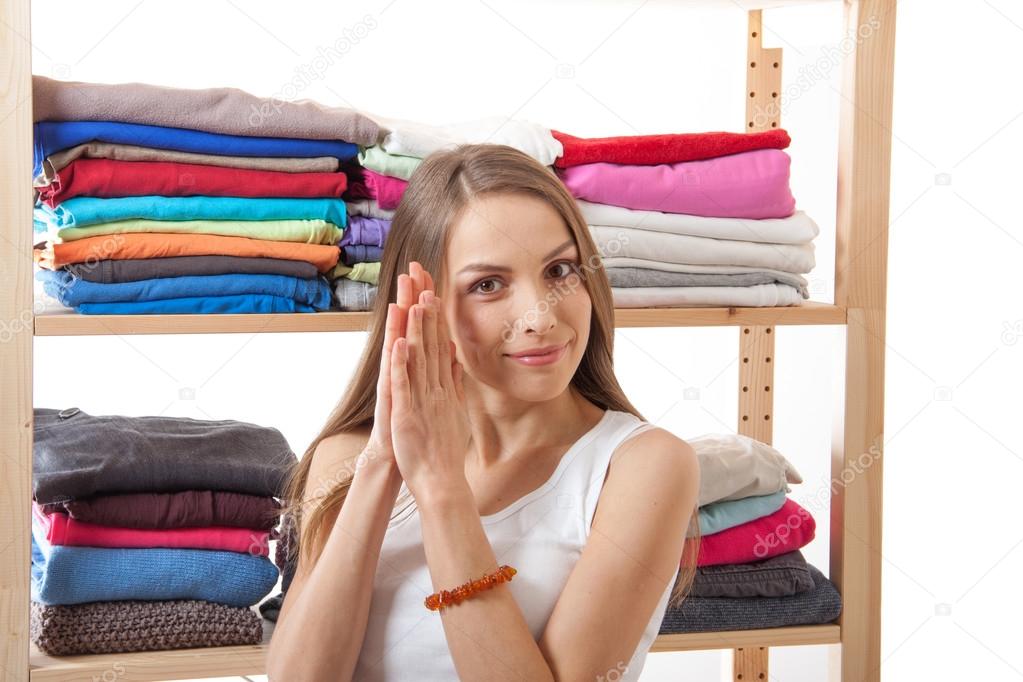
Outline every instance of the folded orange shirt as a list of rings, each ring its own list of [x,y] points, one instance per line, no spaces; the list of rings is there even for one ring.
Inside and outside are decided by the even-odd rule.
[[[276,258],[310,262],[322,273],[335,268],[341,252],[337,245],[321,245],[206,234],[146,233],[118,233],[53,244],[45,249],[34,253],[34,260],[45,268],[56,269],[68,264],[109,259],[120,260],[184,256],[217,255]]]

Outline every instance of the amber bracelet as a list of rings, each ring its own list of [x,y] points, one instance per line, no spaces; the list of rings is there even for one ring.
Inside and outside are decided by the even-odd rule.
[[[436,611],[460,602],[475,595],[479,592],[489,589],[501,583],[510,581],[517,571],[512,566],[502,565],[495,571],[475,580],[471,580],[451,590],[442,590],[427,597],[424,602],[428,609]]]

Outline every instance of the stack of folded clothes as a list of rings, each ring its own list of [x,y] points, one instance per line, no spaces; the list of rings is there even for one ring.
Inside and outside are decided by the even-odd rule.
[[[815,522],[811,514],[786,495],[790,483],[802,483],[801,476],[782,454],[765,443],[737,434],[709,434],[688,440],[697,453],[702,468],[699,501],[700,545],[696,573],[690,594],[679,606],[669,607],[662,622],[660,634],[751,629],[832,622],[841,612],[841,598],[835,586],[816,568],[806,561],[800,550],[814,538]]]
[[[325,277],[339,262],[338,244],[347,225],[347,211],[342,196],[348,185],[341,163],[356,158],[359,146],[376,143],[380,129],[374,121],[352,110],[327,107],[311,101],[287,102],[259,98],[234,88],[182,89],[135,83],[113,85],[57,81],[36,75],[33,81],[34,127],[36,262],[44,269],[36,274],[46,292],[64,305],[86,314],[313,312],[331,308],[331,290]]]
[[[278,430],[231,420],[208,421],[168,417],[92,416],[78,409],[34,409],[31,601],[31,638],[43,652],[59,655],[106,653],[260,643],[263,637],[262,620],[252,608],[272,591],[283,569],[285,591],[294,567],[281,564],[281,541],[277,541],[277,565],[269,559],[270,541],[278,538],[277,524],[285,482],[297,458]],[[264,614],[275,621],[282,595],[274,598]]]
[[[811,218],[796,208],[789,186],[790,156],[784,151],[791,139],[783,129],[754,133],[713,132],[583,139],[553,130],[564,151],[554,164],[561,179],[576,198],[604,261],[616,307],[786,306],[800,304],[809,294],[804,276],[815,267],[813,240],[820,230]]]
[[[381,139],[378,144],[360,147],[357,164],[344,166],[349,181],[345,196],[351,223],[340,243],[342,251],[341,263],[331,273],[335,294],[341,310],[367,310],[371,308],[376,294],[382,250],[391,219],[412,174],[426,156],[435,151],[469,143],[489,143],[510,145],[550,167],[563,150],[549,129],[531,122],[494,117],[445,125],[433,125],[373,115],[373,119],[381,128]]]

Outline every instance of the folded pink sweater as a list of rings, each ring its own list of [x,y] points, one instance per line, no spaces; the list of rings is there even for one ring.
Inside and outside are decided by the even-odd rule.
[[[558,174],[573,196],[593,202],[635,209],[704,216],[759,219],[788,217],[795,211],[795,200],[789,188],[790,156],[780,149],[762,149],[708,159],[656,165],[627,165],[604,163],[585,164],[558,170]]]
[[[187,548],[232,551],[246,553],[256,556],[269,556],[269,535],[267,531],[218,526],[161,529],[138,529],[94,524],[76,520],[61,512],[45,513],[37,503],[33,503],[33,513],[37,522],[45,531],[47,540],[54,545],[83,546],[117,548]]]
[[[801,548],[813,540],[815,533],[815,521],[808,511],[787,497],[784,505],[774,513],[724,530],[701,537],[697,565],[702,566],[748,563],[765,559]]]

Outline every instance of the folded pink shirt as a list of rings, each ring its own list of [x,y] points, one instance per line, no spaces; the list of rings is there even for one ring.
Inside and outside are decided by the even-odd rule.
[[[794,213],[795,201],[789,186],[790,156],[780,149],[760,149],[708,159],[656,165],[629,165],[605,163],[590,163],[557,170],[558,175],[574,197],[593,202],[635,209],[713,217],[727,217],[756,219],[788,217]]]
[[[194,527],[162,529],[140,529],[100,525],[76,520],[61,512],[45,513],[37,503],[33,503],[33,514],[38,523],[45,531],[47,540],[53,545],[63,545],[120,548],[187,548],[232,551],[246,553],[256,556],[269,556],[269,531],[221,526]]]
[[[748,563],[772,557],[801,548],[813,540],[815,533],[815,521],[810,513],[787,497],[782,507],[772,514],[714,533],[701,536],[697,565],[702,566]]]
[[[393,210],[397,207],[408,185],[408,181],[376,172],[369,169],[360,167],[357,174],[353,173],[353,177],[349,180],[347,189],[344,196],[349,199],[375,199],[382,210]]]

